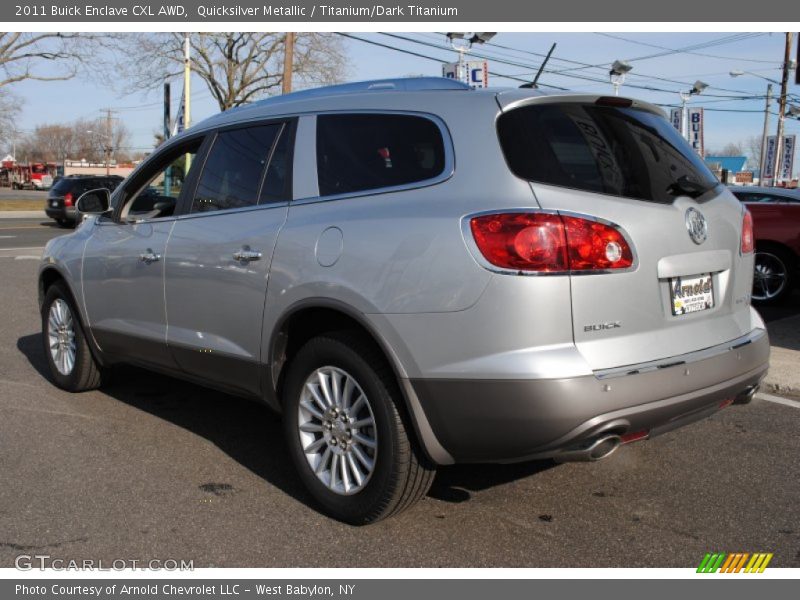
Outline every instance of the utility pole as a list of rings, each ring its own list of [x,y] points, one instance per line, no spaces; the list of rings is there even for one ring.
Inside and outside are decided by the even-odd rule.
[[[779,100],[779,109],[777,135],[775,147],[775,161],[772,185],[775,186],[780,175],[782,160],[783,145],[784,125],[786,108],[787,90],[790,66],[793,36],[793,32],[786,32],[785,50],[781,83],[781,94]]]
[[[113,149],[112,119],[112,114],[116,112],[110,108],[107,108],[102,111],[106,113],[106,126],[104,150],[106,171],[106,176],[110,176],[110,162]]]
[[[766,159],[767,149],[767,144],[769,128],[770,111],[770,107],[772,99],[772,85],[771,83],[767,85],[765,112],[761,148],[759,167],[759,184],[764,186],[765,176]]]
[[[285,94],[292,92],[293,58],[295,42],[295,32],[286,32],[285,39],[285,46],[283,72],[282,85],[282,93]]]

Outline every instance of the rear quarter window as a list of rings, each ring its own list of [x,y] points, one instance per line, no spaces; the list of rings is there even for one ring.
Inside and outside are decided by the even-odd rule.
[[[431,120],[422,116],[391,114],[338,114],[317,116],[317,159],[319,194],[323,196],[360,192],[407,185],[434,179],[443,173],[445,166],[444,142],[439,127]]]

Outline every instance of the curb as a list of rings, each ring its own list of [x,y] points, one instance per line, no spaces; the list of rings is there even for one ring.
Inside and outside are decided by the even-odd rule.
[[[4,211],[0,210],[0,220],[5,219],[32,219],[41,218],[43,219],[48,218],[44,211]]]

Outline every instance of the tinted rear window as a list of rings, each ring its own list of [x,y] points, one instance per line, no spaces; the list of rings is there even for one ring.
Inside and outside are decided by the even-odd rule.
[[[665,118],[640,109],[600,106],[593,104],[565,103],[533,105],[516,109],[502,115],[498,121],[498,133],[505,157],[513,173],[527,180],[611,195],[660,202],[671,203],[676,195],[676,182],[682,189],[691,184],[709,190],[719,183],[697,154]]]
[[[63,178],[57,181],[52,187],[50,192],[54,192],[57,194],[63,194],[69,191],[73,186],[74,180]]]
[[[317,118],[317,158],[319,191],[321,196],[349,193],[411,184],[435,178],[443,172],[445,163],[444,145],[441,133],[437,125],[427,118],[409,115],[381,114],[344,114],[340,115],[322,115]]]

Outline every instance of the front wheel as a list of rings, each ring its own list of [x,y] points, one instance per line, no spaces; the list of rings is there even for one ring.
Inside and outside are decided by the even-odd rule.
[[[402,511],[424,496],[433,481],[435,470],[417,447],[402,412],[402,399],[393,373],[378,350],[357,334],[339,333],[313,338],[301,348],[290,365],[285,385],[284,414],[285,433],[295,465],[303,482],[325,511],[333,517],[352,524],[365,524],[377,521]]]
[[[42,335],[44,350],[52,378],[58,387],[73,392],[86,391],[100,387],[103,372],[90,351],[80,319],[71,296],[63,282],[53,283],[47,291],[42,307]]]

